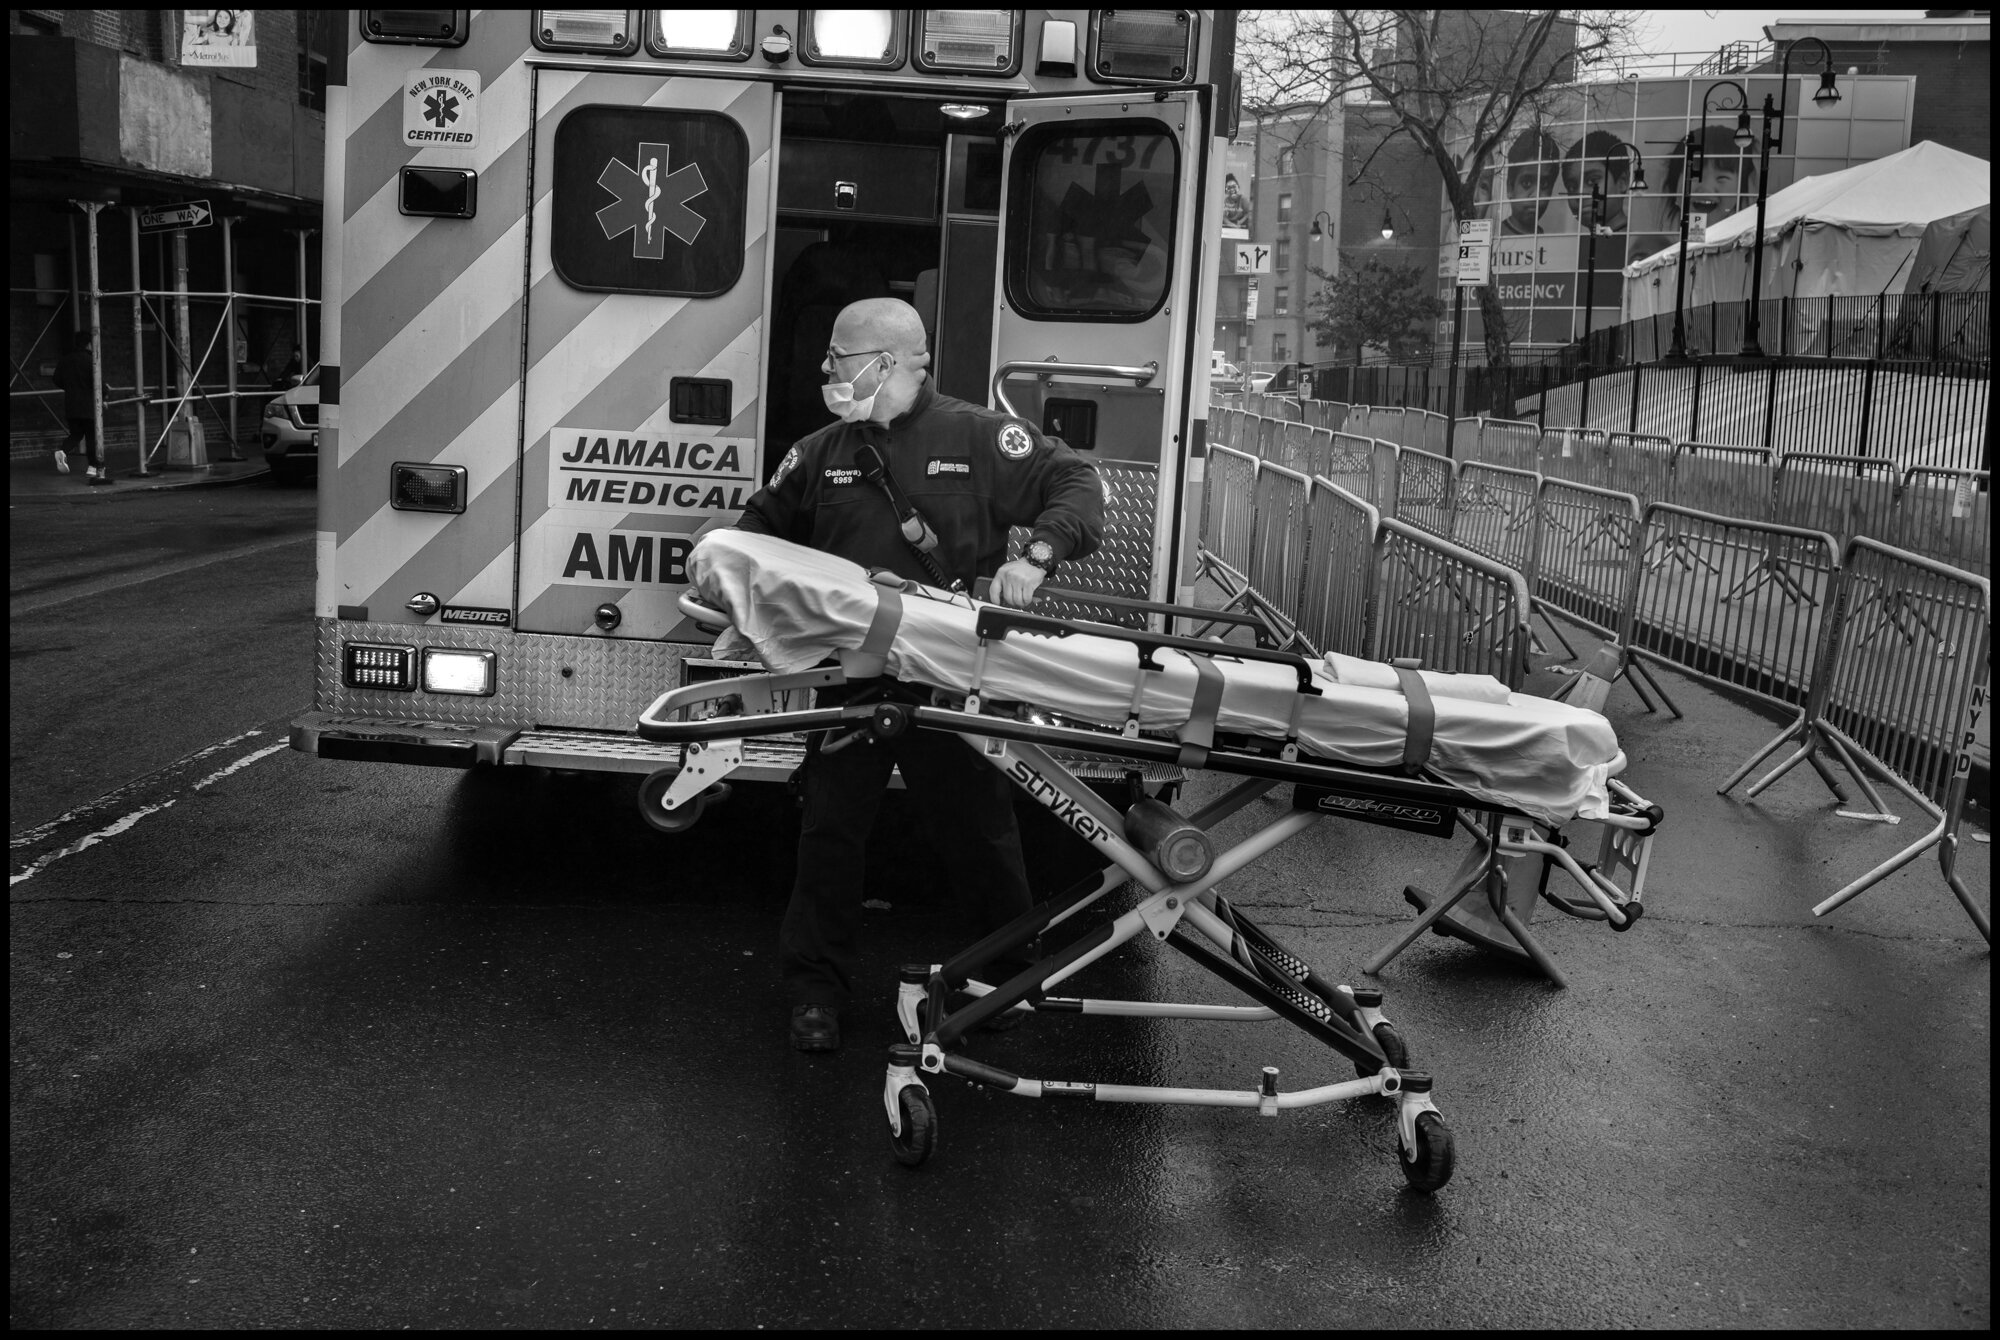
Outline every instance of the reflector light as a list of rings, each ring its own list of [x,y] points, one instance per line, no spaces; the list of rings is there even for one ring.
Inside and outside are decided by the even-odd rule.
[[[919,68],[935,71],[1010,75],[1018,69],[1018,20],[1014,10],[948,9],[919,11],[918,39],[915,46],[915,63]]]
[[[412,691],[415,687],[415,648],[408,646],[350,643],[344,649],[343,682],[351,687],[400,691]]]
[[[422,669],[422,686],[426,692],[480,696],[490,696],[495,690],[497,655],[490,651],[467,651],[426,648],[423,654]]]
[[[637,50],[636,11],[603,9],[535,10],[532,29],[537,47],[544,50],[629,54]]]
[[[466,488],[466,469],[460,466],[441,466],[399,462],[392,465],[390,506],[395,510],[460,513],[465,510]]]
[[[470,10],[361,10],[361,31],[364,39],[371,42],[458,47],[467,41]]]
[[[833,65],[874,68],[894,68],[904,61],[897,10],[810,10],[803,13],[800,57],[807,65]]]
[[[698,59],[747,60],[750,54],[753,10],[692,10],[654,10],[649,21],[648,48],[655,55]]]
[[[1192,11],[1128,10],[1099,11],[1094,15],[1089,70],[1093,79],[1170,83],[1186,81],[1192,69],[1195,49],[1196,21]]]

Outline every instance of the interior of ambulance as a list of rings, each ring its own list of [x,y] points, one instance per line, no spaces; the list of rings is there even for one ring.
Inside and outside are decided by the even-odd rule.
[[[767,479],[795,441],[830,422],[819,391],[825,379],[820,367],[836,316],[851,301],[896,296],[916,306],[929,333],[934,381],[940,392],[983,405],[988,402],[996,263],[1001,231],[1003,105],[996,101],[975,109],[933,96],[904,96],[857,90],[786,90],[780,124],[773,290],[767,365],[764,467]],[[1016,145],[1015,239],[1021,290],[1010,294],[1018,311],[1062,321],[1131,322],[1152,316],[1165,300],[1172,250],[1172,206],[1179,157],[1168,135],[1079,124],[1021,136]],[[1088,393],[1064,386],[1056,396],[1035,395],[1020,410],[1077,449],[1137,459],[1156,457],[1159,413],[1121,425],[1112,405],[1101,415]]]

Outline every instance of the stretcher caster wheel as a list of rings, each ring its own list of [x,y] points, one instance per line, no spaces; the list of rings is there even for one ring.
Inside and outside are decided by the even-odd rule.
[[[1406,1045],[1393,1025],[1385,1022],[1375,1026],[1373,1036],[1385,1055],[1390,1066],[1398,1070],[1406,1069],[1409,1065],[1409,1057]],[[1355,1061],[1354,1065],[1358,1078],[1371,1078],[1380,1071],[1382,1065],[1369,1061]]]
[[[1449,1181],[1454,1168],[1454,1150],[1451,1134],[1438,1113],[1428,1111],[1419,1114],[1414,1122],[1417,1148],[1414,1154],[1402,1146],[1400,1134],[1398,1138],[1399,1160],[1405,1177],[1412,1189],[1428,1194],[1437,1191]]]
[[[662,770],[646,776],[639,788],[638,803],[641,814],[649,825],[660,832],[679,833],[691,829],[708,806],[728,799],[731,789],[727,783],[719,783],[701,793],[691,801],[670,812],[663,807],[663,799],[675,776],[672,770]]]
[[[936,1115],[934,1101],[927,1089],[918,1084],[908,1084],[897,1093],[897,1101],[902,1124],[902,1133],[891,1132],[890,1140],[893,1152],[898,1162],[909,1167],[919,1167],[931,1157],[936,1145]]]

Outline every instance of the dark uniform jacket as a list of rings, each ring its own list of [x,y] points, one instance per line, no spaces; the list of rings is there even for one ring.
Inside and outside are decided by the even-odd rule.
[[[86,348],[75,348],[58,360],[54,379],[59,389],[64,393],[66,417],[73,419],[91,419],[94,413],[93,402],[94,379],[91,351]]]
[[[890,500],[862,474],[854,453],[864,442],[874,444],[910,502],[928,521],[940,540],[933,556],[945,574],[971,589],[976,578],[992,576],[1005,560],[1009,526],[1032,526],[1035,539],[1047,540],[1058,560],[1088,556],[1099,544],[1104,498],[1094,467],[1058,439],[1049,439],[1020,419],[937,393],[926,379],[912,408],[887,425],[834,423],[799,440],[763,488],[746,503],[739,528],[788,540],[921,582],[933,581],[902,537]]]

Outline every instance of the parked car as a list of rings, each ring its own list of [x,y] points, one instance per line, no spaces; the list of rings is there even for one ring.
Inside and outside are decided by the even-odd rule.
[[[1275,375],[1271,373],[1253,373],[1249,380],[1249,390],[1253,393],[1262,394]]]
[[[1227,362],[1218,362],[1211,365],[1210,380],[1210,389],[1212,394],[1242,394],[1249,386],[1248,380],[1239,368]]]
[[[316,366],[302,377],[287,379],[292,383],[265,406],[261,432],[266,461],[274,483],[303,482],[316,479],[320,393],[320,368]]]

